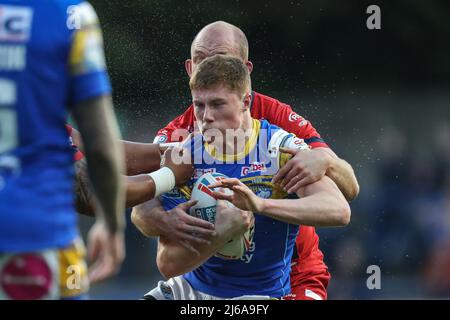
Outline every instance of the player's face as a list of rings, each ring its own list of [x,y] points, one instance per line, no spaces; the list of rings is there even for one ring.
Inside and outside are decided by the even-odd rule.
[[[226,138],[225,136],[227,129],[237,129],[242,128],[244,121],[244,114],[248,109],[251,99],[249,95],[242,97],[224,85],[220,85],[210,89],[192,90],[193,103],[194,107],[194,112],[198,126],[206,141],[210,143],[214,140],[214,136],[219,133]]]

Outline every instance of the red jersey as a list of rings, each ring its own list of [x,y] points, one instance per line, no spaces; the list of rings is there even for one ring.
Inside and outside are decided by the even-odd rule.
[[[326,289],[330,278],[327,267],[323,260],[323,255],[318,246],[319,238],[315,231],[315,227],[300,226],[299,230],[299,234],[296,240],[296,251],[293,255],[291,273],[291,281],[292,295],[288,298],[297,299],[313,299],[318,298],[327,299]],[[293,111],[290,106],[275,99],[256,92],[252,92],[252,99],[250,107],[251,116],[256,119],[265,119],[269,122],[280,127],[286,131],[294,134],[298,137],[302,139],[313,148],[322,147],[328,147],[311,123]],[[168,124],[165,128],[159,130],[154,141],[155,143],[174,142],[181,141],[183,138],[173,133],[178,129],[183,129],[193,133],[196,124],[193,104],[186,111]]]

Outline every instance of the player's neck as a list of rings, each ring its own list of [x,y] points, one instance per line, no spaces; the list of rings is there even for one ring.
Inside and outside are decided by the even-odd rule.
[[[239,129],[227,131],[223,140],[219,143],[219,139],[215,140],[211,145],[206,145],[207,151],[214,157],[220,159],[231,159],[245,155],[253,148],[259,132],[259,121],[252,119],[250,116],[245,119]]]
[[[222,148],[223,148],[220,153],[231,155],[235,155],[244,152],[249,140],[252,135],[253,127],[253,120],[250,115],[245,114],[242,121],[240,128],[236,130],[230,131],[229,134],[226,134]]]

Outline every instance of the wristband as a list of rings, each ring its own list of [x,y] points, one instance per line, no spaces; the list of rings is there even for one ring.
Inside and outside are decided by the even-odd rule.
[[[174,188],[175,186],[175,176],[171,169],[167,167],[163,167],[158,170],[148,174],[152,179],[154,181],[155,187],[155,193],[154,197],[157,197],[162,194],[168,192]]]

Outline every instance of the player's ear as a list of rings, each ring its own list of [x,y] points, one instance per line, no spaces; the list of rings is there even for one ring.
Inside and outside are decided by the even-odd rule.
[[[193,76],[192,75],[192,61],[191,59],[187,59],[185,62],[185,69],[189,77]]]
[[[250,93],[246,93],[245,97],[244,95],[243,104],[245,110],[246,110],[250,108],[251,100],[251,95]]]
[[[253,69],[253,65],[251,61],[247,61],[246,63],[245,61],[245,64],[247,67],[249,71],[249,73],[251,73]]]

